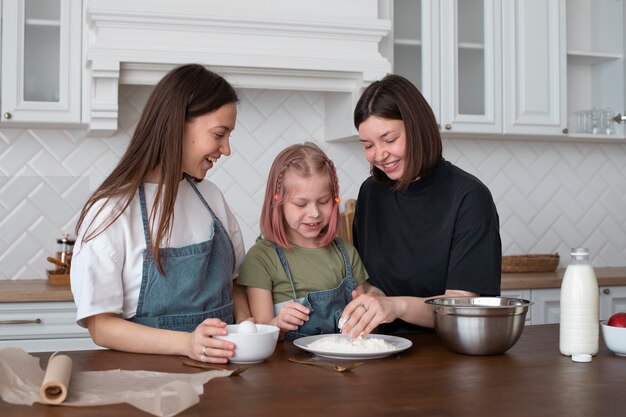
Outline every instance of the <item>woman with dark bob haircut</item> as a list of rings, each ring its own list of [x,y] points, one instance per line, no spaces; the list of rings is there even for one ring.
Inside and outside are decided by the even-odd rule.
[[[187,356],[205,362],[225,363],[233,356],[235,345],[211,336],[227,334],[226,325],[250,317],[245,291],[234,283],[244,256],[244,245],[238,222],[216,185],[205,179],[208,170],[213,169],[221,157],[230,155],[230,135],[235,127],[238,97],[232,86],[222,77],[197,64],[188,64],[174,68],[158,82],[147,101],[127,149],[117,165],[87,201],[78,218],[77,239],[71,266],[71,287],[77,307],[77,322],[88,329],[96,344],[123,351]]]
[[[354,300],[344,309],[341,319],[346,321],[342,332],[355,336],[372,332],[380,325],[379,331],[385,333],[399,333],[420,331],[434,326],[432,308],[423,302],[429,298],[447,296],[500,295],[501,249],[498,214],[490,191],[481,181],[442,158],[442,143],[437,122],[429,105],[416,87],[402,76],[389,75],[367,87],[356,105],[354,119],[366,158],[371,165],[371,177],[364,181],[359,192],[353,227],[354,242],[369,274],[372,287],[363,295],[353,294]]]

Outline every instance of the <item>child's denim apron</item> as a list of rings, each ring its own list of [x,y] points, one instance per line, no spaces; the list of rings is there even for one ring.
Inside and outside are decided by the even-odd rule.
[[[288,265],[284,251],[277,245],[274,245],[284,270],[291,284],[293,295],[293,300],[301,303],[310,309],[309,320],[299,327],[297,331],[290,331],[285,334],[285,340],[293,340],[304,336],[339,333],[338,325],[338,321],[344,308],[352,299],[352,291],[356,288],[357,284],[353,276],[349,258],[342,243],[339,239],[335,239],[343,257],[346,271],[346,275],[340,285],[333,289],[310,292],[302,299],[297,299],[295,287]],[[315,277],[310,277],[310,279],[315,279]]]
[[[232,243],[226,231],[190,178],[186,178],[213,218],[213,227],[207,241],[178,248],[160,249],[161,260],[163,258],[165,276],[160,274],[151,253],[143,250],[143,266],[142,279],[136,315],[132,321],[152,327],[182,331],[192,331],[206,318],[218,318],[229,324],[233,324],[232,280],[235,264],[235,256]],[[149,231],[144,188],[142,184],[139,189],[143,225],[147,249],[151,240]]]

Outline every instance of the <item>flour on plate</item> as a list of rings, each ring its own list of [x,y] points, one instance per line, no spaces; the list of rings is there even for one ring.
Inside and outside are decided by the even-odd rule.
[[[321,351],[343,353],[369,353],[386,352],[395,348],[393,345],[380,338],[372,337],[366,339],[361,337],[358,337],[352,341],[348,337],[333,335],[331,336],[321,337],[308,345],[309,348]]]

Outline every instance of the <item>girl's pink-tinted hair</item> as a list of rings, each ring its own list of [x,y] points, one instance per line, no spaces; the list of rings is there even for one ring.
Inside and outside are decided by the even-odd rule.
[[[333,207],[330,221],[323,232],[319,243],[323,246],[329,245],[337,234],[339,218],[338,200],[339,190],[338,178],[334,164],[318,146],[311,142],[307,142],[303,144],[298,144],[287,147],[277,156],[272,165],[269,173],[260,222],[260,227],[263,237],[274,242],[283,248],[291,248],[292,244],[288,241],[286,231],[286,223],[284,219],[283,210],[284,197],[287,191],[284,185],[284,176],[287,171],[293,171],[301,177],[305,178],[315,175],[327,175],[333,201]]]

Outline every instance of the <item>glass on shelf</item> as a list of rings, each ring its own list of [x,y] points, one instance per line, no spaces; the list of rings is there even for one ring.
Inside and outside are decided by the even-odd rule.
[[[604,109],[594,107],[589,110],[583,110],[576,112],[576,132],[579,133],[598,134],[611,135],[615,134],[615,121],[613,111],[608,107]]]

